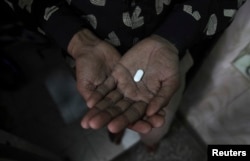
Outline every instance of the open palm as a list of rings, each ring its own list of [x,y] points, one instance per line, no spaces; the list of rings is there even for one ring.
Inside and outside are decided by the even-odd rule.
[[[102,88],[100,86],[107,78],[111,73],[113,68],[119,61],[120,55],[116,49],[112,46],[106,42],[98,38],[88,30],[84,29],[75,34],[70,43],[69,48],[69,52],[75,60],[76,64],[76,75],[78,91],[79,91],[86,101],[88,105],[88,107],[92,107],[93,105],[92,101],[88,101],[89,98],[95,90]],[[107,87],[110,88],[112,87]]]
[[[159,112],[162,108],[166,106],[177,89],[179,84],[178,54],[176,49],[171,44],[161,37],[155,35],[141,41],[128,51],[122,58],[112,71],[112,73],[100,87],[102,91],[97,90],[89,97],[89,101],[94,102],[95,107],[89,111],[82,121],[82,125],[85,127],[98,128],[108,125],[109,130],[112,132],[118,132],[129,126],[131,128],[137,131],[145,132],[152,127],[160,126],[164,119],[162,115]],[[145,73],[139,82],[135,82],[133,78],[138,69],[142,69]]]

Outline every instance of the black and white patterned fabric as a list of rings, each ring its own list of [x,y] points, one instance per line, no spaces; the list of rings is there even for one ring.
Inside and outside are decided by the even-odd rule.
[[[165,38],[171,42],[181,51],[185,50],[201,40],[205,38],[211,37],[225,29],[232,20],[237,10],[244,2],[244,0],[4,0],[25,22],[40,32],[53,38],[62,48],[66,49],[69,42],[73,35],[82,28],[90,28],[97,36],[115,46],[119,51],[123,53],[140,40],[152,34],[156,34]]]

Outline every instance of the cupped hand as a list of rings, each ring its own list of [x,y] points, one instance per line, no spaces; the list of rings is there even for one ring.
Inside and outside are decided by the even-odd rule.
[[[86,128],[92,128],[97,129],[107,125],[109,130],[115,133],[120,131],[127,127],[139,132],[145,133],[149,132],[152,127],[157,127],[162,125],[164,121],[164,115],[161,114],[161,109],[167,105],[174,93],[178,89],[179,83],[179,65],[178,52],[174,46],[166,40],[158,36],[154,35],[141,41],[128,51],[114,68],[110,77],[108,77],[99,87],[103,90],[96,90],[89,98],[89,102],[95,102],[95,108],[91,109],[85,116],[82,121],[82,126]],[[139,82],[135,82],[133,78],[138,69],[142,69],[145,73]],[[112,91],[107,93],[101,91]]]
[[[77,88],[80,93],[83,97],[90,108],[93,106],[93,101],[88,101],[93,92],[97,90],[101,92],[102,96],[103,95],[110,91],[102,91],[103,86],[100,86],[107,78],[111,73],[112,69],[118,62],[120,58],[120,55],[116,49],[106,42],[97,38],[90,30],[84,29],[74,35],[69,44],[68,49],[69,54],[75,59],[76,67],[76,72]],[[111,90],[112,90],[113,86],[109,86],[105,88]]]

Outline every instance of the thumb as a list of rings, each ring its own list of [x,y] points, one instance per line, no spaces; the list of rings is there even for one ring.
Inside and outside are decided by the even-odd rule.
[[[179,83],[176,83],[176,85],[168,85],[162,86],[158,92],[151,100],[148,105],[147,110],[146,112],[147,116],[151,116],[155,114],[161,109],[164,107],[166,107],[170,101],[172,97],[177,90],[179,86]]]

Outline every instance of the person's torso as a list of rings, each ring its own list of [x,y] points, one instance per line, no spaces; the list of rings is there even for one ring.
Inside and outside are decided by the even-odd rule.
[[[141,39],[145,37],[150,35],[157,27],[167,14],[172,6],[171,0],[72,0],[68,0],[73,9],[85,20],[87,20],[93,28],[96,34],[101,38],[109,42],[119,49],[122,52],[124,52]]]

